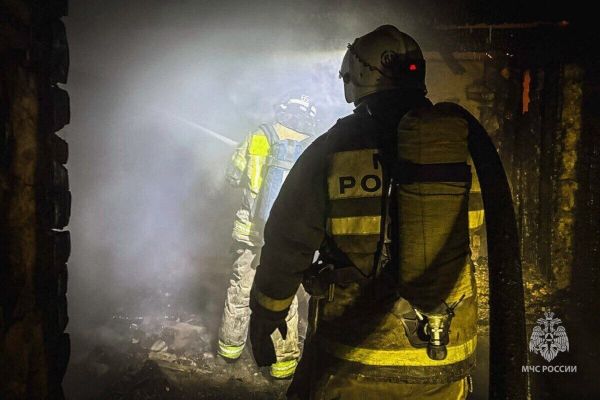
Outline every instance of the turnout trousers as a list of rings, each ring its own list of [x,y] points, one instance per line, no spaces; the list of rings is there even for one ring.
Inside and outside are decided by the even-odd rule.
[[[232,251],[235,259],[233,263],[233,271],[231,276],[219,331],[218,354],[227,359],[235,360],[240,357],[246,342],[251,311],[249,307],[250,292],[256,271],[260,250],[254,247],[242,246],[235,246]],[[298,301],[295,297],[286,320],[288,328],[287,337],[284,341],[278,329],[272,335],[277,358],[277,362],[271,366],[271,374],[277,378],[289,377],[295,370],[300,353],[298,342]]]

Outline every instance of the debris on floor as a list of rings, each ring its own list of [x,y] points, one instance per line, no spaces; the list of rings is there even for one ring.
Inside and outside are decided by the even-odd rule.
[[[118,313],[113,316],[110,322],[95,334],[93,349],[86,356],[72,363],[69,384],[73,398],[84,400],[112,400],[189,399],[242,400],[283,399],[290,380],[275,380],[268,375],[268,370],[257,368],[247,347],[237,362],[228,362],[215,355],[216,330],[199,316],[192,314],[181,314],[176,317],[162,316],[149,316],[131,317],[124,313]]]

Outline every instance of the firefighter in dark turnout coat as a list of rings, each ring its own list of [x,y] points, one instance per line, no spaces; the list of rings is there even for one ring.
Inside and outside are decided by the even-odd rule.
[[[278,329],[285,336],[285,317],[301,281],[317,267],[330,272],[317,275],[328,288],[329,301],[319,304],[319,328],[307,344],[298,369],[288,393],[288,398],[338,399],[465,399],[470,387],[469,373],[474,366],[477,331],[477,305],[474,275],[469,256],[468,196],[471,185],[468,138],[482,131],[475,118],[457,105],[446,103],[434,105],[425,97],[425,64],[420,48],[411,37],[388,24],[356,40],[348,48],[339,75],[344,81],[346,100],[357,105],[353,114],[340,120],[305,151],[292,169],[272,209],[265,231],[265,241],[251,296],[250,336],[258,365],[268,365],[275,360],[270,334]],[[311,264],[315,249],[320,251],[321,263]]]

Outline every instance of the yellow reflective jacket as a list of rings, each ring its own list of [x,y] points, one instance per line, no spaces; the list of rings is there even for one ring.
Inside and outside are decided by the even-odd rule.
[[[264,130],[271,129],[264,126],[256,131],[249,134],[237,148],[232,157],[226,173],[226,178],[230,185],[243,188],[242,204],[236,214],[232,236],[234,240],[245,243],[251,246],[259,246],[262,242],[262,226],[257,224],[253,215],[257,201],[263,187],[263,180],[273,148],[269,134]],[[297,132],[276,122],[272,127],[277,140],[303,141],[307,139],[308,135]]]
[[[255,281],[256,302],[265,309],[279,314],[288,307],[301,281],[303,272],[309,267],[315,250],[334,246],[365,276],[373,271],[380,235],[382,212],[382,173],[376,161],[383,132],[380,124],[360,107],[355,114],[340,120],[332,129],[314,142],[304,153],[291,171],[272,210],[265,229],[265,243]],[[468,238],[448,241],[455,257],[451,269],[422,274],[426,279],[421,284],[425,292],[434,295],[445,285],[444,300],[450,303],[464,297],[452,322],[447,357],[440,361],[429,359],[425,348],[412,347],[405,332],[402,317],[410,307],[405,299],[394,296],[396,288],[380,284],[368,294],[358,284],[336,285],[333,302],[325,304],[317,338],[324,350],[338,359],[345,369],[368,379],[414,383],[445,383],[457,380],[467,375],[474,365],[476,341],[477,305],[473,270],[469,260]],[[467,203],[462,202],[462,212],[464,237],[468,237]],[[411,276],[410,266],[403,267],[402,275]],[[465,193],[469,186],[456,187],[457,193]],[[435,217],[443,218],[445,212],[441,208]]]

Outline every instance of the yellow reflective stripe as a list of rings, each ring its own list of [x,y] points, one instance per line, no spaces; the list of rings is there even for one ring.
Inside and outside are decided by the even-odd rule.
[[[469,217],[468,215],[469,223],[469,229],[475,229],[481,226],[484,222],[484,210],[476,210],[472,211],[469,211]]]
[[[261,156],[249,156],[246,173],[249,179],[249,187],[254,193],[258,193],[261,189],[262,183],[263,168],[266,162],[266,158]]]
[[[238,234],[244,235],[248,235],[251,233],[252,225],[250,222],[244,222],[236,220],[234,223],[234,231]]]
[[[460,386],[460,390],[459,394],[457,398],[460,399],[466,399],[468,394],[469,388],[469,377],[467,377],[463,379],[458,383]]]
[[[263,168],[266,162],[266,158],[270,151],[270,146],[267,137],[260,131],[249,136],[248,150],[246,171],[247,177],[248,175],[250,189],[255,193],[259,192],[262,185]]]
[[[237,148],[231,158],[231,164],[242,173],[246,169],[246,156],[248,145],[249,138],[246,138]]]
[[[246,161],[244,155],[241,154],[236,152],[232,158],[232,164],[239,170],[243,172],[246,166]]]
[[[271,365],[270,372],[271,376],[275,378],[286,378],[294,374],[295,371],[298,364],[298,361],[295,359],[291,360],[277,362]]]
[[[218,351],[217,349],[218,354],[226,358],[231,359],[236,359],[240,357],[244,349],[244,345],[227,345],[219,339],[218,344]]]
[[[262,134],[253,134],[250,139],[248,150],[249,154],[253,155],[264,156],[268,156],[270,147],[268,140],[266,136]]]
[[[275,299],[268,296],[256,289],[255,297],[259,304],[266,309],[274,312],[278,312],[283,311],[289,308],[294,298],[294,295],[288,298],[284,299]]]
[[[330,230],[332,235],[366,235],[379,234],[380,232],[381,216],[361,216],[359,217],[350,217],[330,218]]]
[[[439,366],[453,364],[465,360],[475,352],[477,338],[476,336],[466,342],[459,345],[451,345],[447,346],[448,353],[446,359],[437,361],[430,359],[426,352],[426,348],[417,349],[415,348],[408,348],[400,350],[380,350],[355,347],[342,344],[325,339],[321,339],[326,346],[325,350],[337,358],[344,360],[356,362],[366,365],[379,366]]]
[[[472,179],[470,192],[472,193],[476,193],[481,194],[481,188],[478,176],[476,170],[474,166],[474,161],[473,161],[471,156],[469,155],[467,162],[471,167]]]

